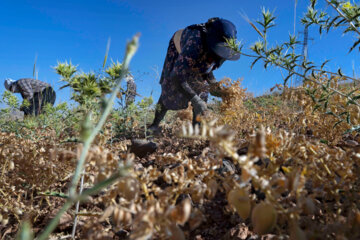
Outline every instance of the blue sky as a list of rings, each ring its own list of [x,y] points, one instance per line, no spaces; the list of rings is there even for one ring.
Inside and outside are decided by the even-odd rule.
[[[34,60],[37,55],[38,78],[53,85],[58,94],[57,102],[68,101],[70,97],[70,89],[57,90],[62,84],[52,68],[59,61],[70,60],[85,72],[92,70],[97,71],[101,68],[105,53],[107,38],[111,37],[111,44],[109,58],[122,60],[126,42],[137,32],[141,32],[140,47],[131,64],[131,69],[136,79],[139,93],[144,96],[149,96],[151,92],[156,102],[161,90],[158,77],[161,72],[169,41],[174,32],[191,24],[205,22],[208,18],[217,16],[231,20],[238,28],[238,39],[243,41],[246,49],[259,38],[257,34],[241,16],[238,12],[245,12],[250,19],[255,20],[260,17],[260,8],[264,6],[275,11],[277,27],[270,31],[270,41],[274,43],[288,39],[288,34],[293,32],[293,12],[294,0],[224,0],[220,1],[210,0],[154,1],[136,0],[76,0],[70,1],[28,0],[1,0],[0,8],[0,80],[9,77],[15,79],[26,77],[32,77]],[[360,73],[359,64],[359,54],[357,50],[350,54],[346,53],[356,36],[350,35],[342,36],[342,32],[338,30],[320,37],[315,28],[310,28],[310,36],[315,40],[309,41],[309,58],[318,63],[326,59],[332,59],[328,69],[335,70],[339,67],[343,67],[345,73],[352,74],[352,65],[355,64],[355,70]],[[214,72],[218,80],[226,76],[234,79],[243,78],[243,85],[256,95],[261,94],[277,83],[282,83],[282,76],[277,69],[264,70],[260,64],[250,70],[251,59],[242,56],[239,61],[233,62],[228,61],[218,70]],[[303,30],[300,20],[308,4],[306,0],[299,0],[297,11],[297,32]],[[0,95],[4,90],[4,86],[0,83]]]

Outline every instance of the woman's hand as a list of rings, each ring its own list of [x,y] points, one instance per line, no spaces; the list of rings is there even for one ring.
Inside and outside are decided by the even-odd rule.
[[[209,90],[210,94],[217,97],[221,97],[224,96],[225,93],[221,87],[219,82],[214,82],[216,83],[212,83],[210,84],[210,88]]]
[[[207,110],[207,106],[205,102],[197,95],[195,95],[191,100],[192,105],[195,113],[197,114],[201,114]]]

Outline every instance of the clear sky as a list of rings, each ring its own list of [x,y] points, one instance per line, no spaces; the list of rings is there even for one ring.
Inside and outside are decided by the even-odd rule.
[[[126,42],[137,32],[141,32],[140,47],[131,64],[131,68],[138,86],[139,93],[144,96],[148,96],[152,93],[156,102],[161,90],[157,73],[161,73],[169,41],[174,32],[191,24],[205,22],[208,18],[217,16],[231,20],[238,28],[238,39],[244,41],[246,50],[259,36],[242,17],[239,13],[244,12],[250,19],[255,20],[260,17],[260,10],[263,6],[275,11],[277,26],[270,33],[270,42],[281,42],[288,39],[288,34],[293,32],[294,0],[195,0],[184,0],[180,1],[170,0],[71,0],[54,1],[48,0],[0,0],[0,80],[9,77],[15,79],[26,77],[32,77],[34,60],[37,55],[38,78],[53,85],[58,94],[57,102],[68,101],[70,97],[70,89],[57,90],[62,84],[52,68],[59,61],[70,60],[85,72],[92,70],[98,71],[102,66],[108,37],[112,38],[111,43],[109,58],[122,60]],[[310,28],[310,35],[314,40],[309,41],[309,58],[318,63],[326,59],[333,59],[329,66],[334,70],[341,66],[345,73],[352,74],[352,67],[354,63],[356,72],[360,72],[359,65],[359,52],[347,53],[356,36],[350,35],[343,36],[340,30],[320,37],[316,28]],[[242,56],[239,61],[234,62],[226,61],[222,67],[214,72],[218,80],[226,76],[234,79],[243,78],[243,85],[256,95],[261,94],[277,83],[282,83],[281,73],[277,69],[264,70],[261,64],[250,70],[251,59]],[[305,0],[298,0],[296,32],[304,30],[300,20],[308,4]],[[0,95],[4,90],[4,86],[0,83]]]

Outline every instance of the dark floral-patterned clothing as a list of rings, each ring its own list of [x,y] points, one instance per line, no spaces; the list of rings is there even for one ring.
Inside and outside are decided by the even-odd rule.
[[[221,65],[221,63],[217,63],[212,54],[207,51],[204,37],[204,33],[201,29],[201,24],[190,26],[184,29],[180,41],[181,51],[180,55],[175,46],[174,39],[174,35],[170,41],[160,81],[162,89],[160,100],[168,110],[176,110],[188,108],[189,96],[182,88],[181,85],[182,81],[187,81],[190,87],[205,101],[207,101],[209,90],[209,83],[215,81],[212,71]]]

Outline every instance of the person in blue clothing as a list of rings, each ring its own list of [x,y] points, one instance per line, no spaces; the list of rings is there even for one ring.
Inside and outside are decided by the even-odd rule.
[[[160,81],[162,89],[161,95],[158,101],[154,120],[149,129],[154,130],[158,129],[160,123],[168,110],[178,110],[187,108],[190,101],[193,107],[193,123],[196,124],[199,115],[203,114],[207,109],[207,100],[209,92],[215,96],[221,96],[217,82],[212,72],[221,66],[225,60],[238,60],[241,54],[235,51],[226,44],[226,39],[236,39],[237,30],[234,24],[228,20],[220,18],[211,18],[205,23],[192,25],[176,32],[170,40]]]

